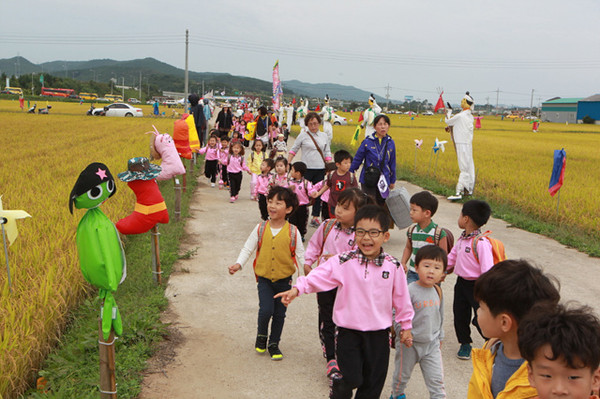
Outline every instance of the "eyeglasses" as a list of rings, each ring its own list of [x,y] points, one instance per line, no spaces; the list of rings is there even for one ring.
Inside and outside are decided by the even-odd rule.
[[[376,229],[367,230],[359,228],[355,229],[355,233],[356,237],[363,237],[368,233],[371,238],[376,238],[380,236],[384,231]]]

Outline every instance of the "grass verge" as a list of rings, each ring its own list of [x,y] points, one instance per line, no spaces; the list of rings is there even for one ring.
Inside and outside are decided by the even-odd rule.
[[[189,202],[196,186],[197,169],[193,178],[187,178],[187,191],[182,194],[180,221],[175,221],[173,212],[170,212],[171,222],[166,225],[159,225],[161,268],[163,272],[161,286],[156,285],[152,278],[151,244],[150,233],[125,237],[125,250],[127,261],[127,277],[115,295],[123,320],[123,334],[116,342],[116,376],[118,396],[122,398],[133,398],[138,396],[141,390],[141,383],[147,360],[154,354],[158,346],[167,334],[167,325],[160,322],[160,313],[166,309],[168,302],[163,293],[174,263],[179,257],[179,243],[184,231],[186,218],[189,214]],[[38,374],[47,381],[46,392],[32,389],[26,393],[25,397],[36,398],[98,398],[99,392],[98,319],[100,304],[95,291],[91,296],[85,299],[81,305],[70,314],[70,321],[58,347],[48,356]],[[173,180],[158,183],[169,210],[174,210],[174,197]],[[199,159],[197,168],[203,163]]]

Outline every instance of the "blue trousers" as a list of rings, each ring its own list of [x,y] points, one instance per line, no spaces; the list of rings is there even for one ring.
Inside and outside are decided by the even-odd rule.
[[[262,277],[258,277],[257,287],[259,300],[258,325],[257,334],[267,336],[268,332],[269,322],[271,322],[271,333],[269,337],[269,344],[278,343],[280,340],[285,318],[287,308],[281,302],[280,298],[274,299],[273,297],[278,293],[291,289],[291,276],[280,280],[274,281]]]

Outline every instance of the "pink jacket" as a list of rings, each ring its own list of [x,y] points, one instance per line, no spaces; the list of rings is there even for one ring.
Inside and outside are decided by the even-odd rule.
[[[249,173],[249,168],[245,162],[244,157],[240,155],[230,155],[229,158],[227,166],[227,172],[230,173],[236,173],[244,171],[248,171]]]
[[[215,147],[211,147],[207,146],[204,147],[199,150],[199,154],[206,154],[205,160],[218,160],[219,158],[220,144],[217,144]]]
[[[257,180],[252,195],[257,196],[258,194],[262,194],[266,196],[269,190],[269,185],[271,178],[271,174],[269,173],[267,174],[261,174],[257,176]]]
[[[280,176],[276,174],[273,174],[270,181],[269,186],[270,187],[276,186],[276,185],[284,187],[289,187],[289,180],[287,174]]]
[[[376,331],[389,328],[392,324],[393,317],[392,308],[396,310],[395,321],[401,325],[403,330],[412,328],[412,320],[414,313],[403,268],[397,260],[389,255],[382,253],[385,258],[381,266],[377,266],[371,259],[365,264],[359,262],[361,253],[357,250],[340,254],[331,258],[312,271],[308,276],[299,276],[295,286],[301,294],[326,291],[338,287],[333,313],[333,320],[337,326],[362,331]]]
[[[293,189],[297,196],[298,197],[299,205],[306,205],[310,202],[309,193],[312,189],[312,183],[303,178],[299,181],[294,179],[289,179],[289,187]]]
[[[330,231],[323,243],[324,229],[328,221],[324,221],[318,228],[312,236],[306,248],[305,255],[305,264],[313,265],[316,261],[320,264],[324,255],[334,255],[349,251],[356,249],[355,238],[354,232],[349,233],[346,231],[334,226]],[[336,219],[328,219],[332,221]]]
[[[222,165],[227,165],[228,162],[229,154],[228,150],[221,150],[219,153],[219,160]]]
[[[492,268],[493,264],[493,257],[491,244],[487,239],[483,238],[478,241],[477,245],[477,249],[479,257],[478,263],[471,247],[473,236],[467,237],[460,236],[456,242],[448,256],[448,267],[449,271],[453,269],[457,276],[461,277],[467,280],[475,280],[484,273]]]
[[[325,180],[321,181],[322,182],[317,183],[312,186],[312,190],[309,191],[310,194],[318,192],[323,186],[325,184]],[[326,190],[321,196],[321,200],[326,203],[328,202],[329,196],[329,190]],[[332,217],[335,215],[329,215]]]

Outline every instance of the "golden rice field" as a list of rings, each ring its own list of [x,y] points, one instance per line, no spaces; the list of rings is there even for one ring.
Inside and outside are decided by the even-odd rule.
[[[91,162],[98,161],[107,164],[114,177],[126,169],[128,158],[135,156],[148,156],[149,137],[143,133],[150,130],[153,123],[162,131],[172,132],[173,120],[166,118],[113,118],[85,116],[86,105],[56,103],[49,115],[34,115],[17,112],[5,112],[19,110],[16,102],[0,100],[0,192],[5,209],[23,209],[33,217],[17,221],[19,236],[9,250],[13,293],[9,292],[3,249],[0,253],[0,398],[22,389],[30,372],[36,369],[57,339],[65,324],[67,312],[83,295],[87,286],[79,270],[75,238],[76,227],[85,210],[75,210],[72,216],[68,209],[68,196],[80,172]],[[113,222],[132,212],[135,199],[132,190],[117,179],[117,193],[101,207]]]
[[[475,130],[473,146],[475,165],[477,172],[476,192],[497,202],[509,204],[535,217],[569,225],[600,238],[600,162],[600,125],[542,123],[539,133],[532,133],[531,125],[528,120],[501,120],[496,117],[484,117],[481,129]],[[436,178],[451,189],[455,186],[459,172],[454,148],[440,116],[421,116],[413,118],[407,115],[390,114],[392,125],[389,132],[396,144],[398,166],[413,170],[415,163],[415,151],[417,158],[416,174],[433,176],[436,155],[430,161],[432,149],[435,139],[448,140],[443,153],[439,151]],[[558,218],[556,211],[556,197],[551,197],[547,191],[552,170],[554,149],[566,148],[567,157],[564,184],[560,192],[560,207]],[[345,113],[350,125],[334,127],[334,142],[349,146],[359,115]],[[415,150],[415,139],[423,139],[424,143],[421,149]]]

